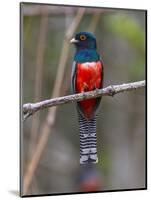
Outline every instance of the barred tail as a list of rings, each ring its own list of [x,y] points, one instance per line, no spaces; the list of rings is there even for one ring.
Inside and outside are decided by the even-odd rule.
[[[96,163],[98,162],[97,151],[97,146],[96,129],[96,117],[92,117],[94,118],[87,120],[89,119],[84,118],[80,113],[79,116],[79,120],[80,138],[80,164],[91,163]]]

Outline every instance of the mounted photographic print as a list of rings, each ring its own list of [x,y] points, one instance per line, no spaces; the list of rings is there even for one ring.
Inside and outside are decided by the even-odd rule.
[[[146,108],[146,61],[147,53],[146,42],[147,10],[109,8],[80,6],[60,5],[33,3],[20,3],[20,10],[20,115],[20,196],[62,195],[69,194],[118,191],[147,189],[147,158]]]

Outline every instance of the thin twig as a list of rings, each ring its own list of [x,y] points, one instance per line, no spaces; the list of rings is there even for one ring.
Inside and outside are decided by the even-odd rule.
[[[25,116],[28,112],[31,115],[38,111],[49,107],[56,106],[68,103],[72,103],[78,101],[87,100],[85,99],[90,99],[102,96],[113,96],[118,93],[120,93],[126,91],[130,91],[141,88],[145,87],[145,80],[143,81],[141,81],[129,83],[118,85],[112,85],[102,89],[97,89],[93,91],[81,93],[66,96],[50,99],[46,100],[36,103],[28,103],[23,105],[23,112]]]

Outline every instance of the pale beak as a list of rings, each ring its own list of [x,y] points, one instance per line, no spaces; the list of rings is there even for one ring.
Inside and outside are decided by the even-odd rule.
[[[76,38],[72,38],[70,41],[70,43],[78,43],[80,41],[75,39]]]

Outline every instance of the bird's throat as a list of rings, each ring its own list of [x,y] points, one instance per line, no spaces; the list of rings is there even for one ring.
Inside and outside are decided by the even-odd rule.
[[[100,59],[100,58],[97,52],[95,51],[97,50],[89,49],[81,49],[83,50],[78,50],[76,53],[74,58],[75,60],[76,61],[80,63],[90,62],[97,61]]]

